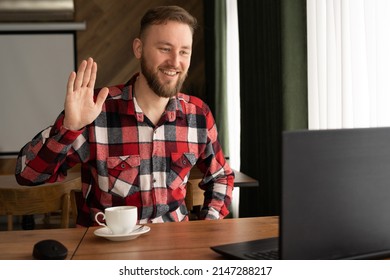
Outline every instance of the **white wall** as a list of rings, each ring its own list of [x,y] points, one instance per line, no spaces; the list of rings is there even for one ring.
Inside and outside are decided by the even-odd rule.
[[[17,152],[41,130],[52,124],[57,116],[63,108],[67,80],[70,73],[75,68],[74,35],[70,33],[58,34],[0,34],[0,153],[8,153]]]

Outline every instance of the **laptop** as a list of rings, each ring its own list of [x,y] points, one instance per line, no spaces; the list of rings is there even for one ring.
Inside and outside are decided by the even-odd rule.
[[[241,259],[267,259],[268,257],[258,257],[264,253],[268,253],[270,258],[307,260],[314,259],[376,259],[390,256],[390,128],[335,129],[331,130],[311,130],[282,132],[282,182],[279,238],[264,239],[210,247],[215,251],[230,258]]]

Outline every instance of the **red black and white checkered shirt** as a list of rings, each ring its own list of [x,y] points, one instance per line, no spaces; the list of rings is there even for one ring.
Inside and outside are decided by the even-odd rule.
[[[78,224],[86,226],[93,225],[95,214],[107,207],[119,205],[133,205],[138,207],[140,223],[155,222],[184,221],[188,219],[188,212],[185,205],[186,185],[191,168],[196,164],[205,175],[199,187],[205,190],[205,199],[202,211],[204,219],[221,219],[229,213],[228,208],[231,202],[234,179],[234,174],[226,161],[217,137],[217,131],[214,119],[207,105],[198,98],[180,93],[168,102],[166,110],[156,126],[143,113],[132,92],[137,73],[127,84],[110,87],[109,94],[101,113],[93,123],[78,131],[67,130],[63,125],[64,113],[60,114],[53,126],[42,131],[20,150],[16,171],[16,178],[21,185],[34,185],[42,183],[59,181],[65,178],[68,169],[81,162],[82,190],[84,199],[82,207],[79,211]]]

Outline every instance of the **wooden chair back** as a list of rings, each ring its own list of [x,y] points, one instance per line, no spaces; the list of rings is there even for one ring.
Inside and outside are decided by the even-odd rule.
[[[186,186],[187,190],[185,200],[187,208],[190,213],[189,217],[191,221],[192,220],[195,220],[199,218],[199,213],[204,201],[204,191],[198,187],[201,180],[202,179],[189,179]]]
[[[16,161],[16,157],[12,157],[8,158],[0,158],[0,175],[4,175],[13,174],[15,173]]]
[[[81,179],[74,174],[73,177],[64,182],[34,186],[15,186],[13,185],[8,187],[4,186],[0,187],[0,215],[7,215],[7,230],[13,230],[13,216],[31,215],[38,214],[43,214],[60,211],[61,215],[61,227],[65,228],[69,227],[70,212],[75,221],[77,214],[77,208],[73,192],[81,188]]]

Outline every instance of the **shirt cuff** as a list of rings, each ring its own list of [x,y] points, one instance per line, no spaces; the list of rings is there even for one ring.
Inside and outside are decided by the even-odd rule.
[[[85,128],[79,129],[81,130],[70,130],[66,128],[63,124],[63,115],[56,120],[51,132],[52,136],[56,135],[60,136],[57,138],[56,136],[58,142],[64,145],[69,145],[73,143],[77,138],[80,134],[82,134],[85,129]]]

